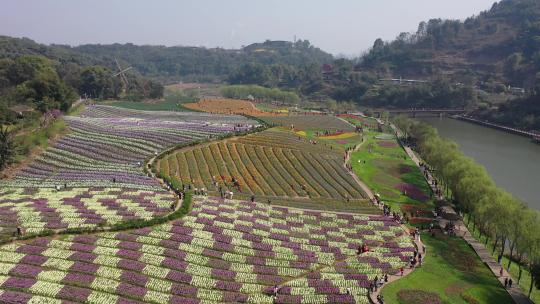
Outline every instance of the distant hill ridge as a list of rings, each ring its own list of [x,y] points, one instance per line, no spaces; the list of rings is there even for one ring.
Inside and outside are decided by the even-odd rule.
[[[463,21],[434,19],[421,23],[415,33],[402,33],[392,42],[375,41],[373,48],[362,58],[358,69],[371,69],[383,74],[388,74],[410,78],[427,78],[437,74],[451,77],[464,82],[476,80],[486,81],[493,80],[501,81],[516,86],[530,87],[534,85],[537,71],[540,66],[540,0],[504,0],[494,4],[490,9]]]
[[[194,78],[198,80],[224,79],[229,75],[230,71],[246,61],[268,65],[277,64],[300,66],[315,64],[321,67],[324,63],[333,62],[333,56],[313,46],[306,40],[300,40],[295,43],[284,41],[266,41],[262,43],[255,43],[238,50],[230,50],[219,48],[206,48],[202,47],[135,45],[130,43],[105,45],[99,44],[87,44],[74,47],[63,45],[46,45],[37,43],[27,38],[16,38],[0,36],[0,58],[7,57],[11,58],[26,54],[39,55],[65,62],[74,62],[81,65],[102,65],[115,68],[114,58],[118,58],[123,63],[132,65],[141,75],[165,79],[173,79]]]

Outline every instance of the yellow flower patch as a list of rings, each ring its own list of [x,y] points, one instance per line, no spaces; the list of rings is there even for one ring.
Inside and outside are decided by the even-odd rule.
[[[329,140],[336,139],[344,139],[353,137],[357,135],[357,133],[353,132],[347,132],[337,135],[326,136],[322,136],[319,138],[326,139],[331,139]]]

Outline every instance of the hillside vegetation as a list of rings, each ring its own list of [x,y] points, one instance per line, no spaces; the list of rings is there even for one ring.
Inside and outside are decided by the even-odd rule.
[[[462,83],[473,83],[477,80],[484,81],[501,81],[516,86],[531,86],[535,81],[536,72],[540,64],[540,25],[538,21],[540,16],[540,2],[533,0],[503,0],[493,5],[491,9],[463,21],[434,19],[420,23],[415,33],[402,33],[392,42],[375,41],[373,48],[362,59],[361,68],[369,68],[396,76],[429,78],[436,74],[445,74]]]

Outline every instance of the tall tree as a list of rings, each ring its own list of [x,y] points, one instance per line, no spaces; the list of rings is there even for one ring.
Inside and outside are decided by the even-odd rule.
[[[14,132],[9,130],[7,126],[2,126],[0,129],[0,170],[4,169],[7,164],[12,160],[15,154],[14,137]]]

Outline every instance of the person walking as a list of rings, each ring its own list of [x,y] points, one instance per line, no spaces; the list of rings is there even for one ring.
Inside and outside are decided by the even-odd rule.
[[[502,277],[503,277],[503,267],[501,267],[499,272],[499,276]]]
[[[508,286],[508,278],[505,278],[504,283],[504,287],[507,288]]]
[[[512,286],[513,282],[511,278],[508,280],[508,288],[512,288]]]

